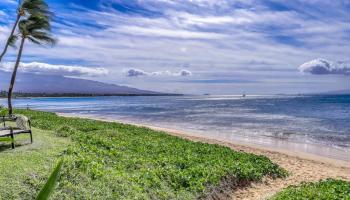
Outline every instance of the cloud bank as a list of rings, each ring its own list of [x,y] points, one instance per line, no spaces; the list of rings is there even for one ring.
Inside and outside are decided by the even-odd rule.
[[[59,65],[55,65],[44,63],[34,62],[30,62],[32,63],[20,63],[19,69],[18,70],[22,72],[38,74],[49,75],[71,76],[80,76],[97,77],[104,76],[108,74],[108,70],[104,68],[90,68],[81,66]],[[10,62],[8,62],[1,65],[0,64],[0,69],[2,69],[6,71],[12,71],[14,66],[14,63]]]
[[[312,58],[325,57],[334,58],[334,61],[348,58],[350,50],[349,29],[350,31],[348,0],[333,1],[329,0],[298,0],[294,1],[282,0],[263,1],[259,0],[102,0],[91,1],[71,0],[50,1],[50,7],[59,14],[53,24],[53,30],[59,41],[53,50],[29,44],[25,48],[25,62],[34,62],[59,63],[65,65],[76,63],[80,65],[103,66],[111,71],[106,77],[93,79],[151,90],[155,89],[167,92],[192,93],[242,93],[242,89],[248,93],[262,93],[269,92],[276,93],[292,91],[300,93],[348,89],[350,82],[349,76],[338,76],[336,81],[333,76],[310,76],[307,80],[295,73],[296,67]],[[0,14],[0,48],[4,44],[13,24],[12,14],[16,12],[17,0],[0,0],[0,10],[5,13]],[[179,73],[180,69],[189,69],[197,74],[188,80],[180,81],[181,76],[169,76],[167,70]],[[4,61],[14,61],[18,51],[11,48]],[[232,78],[256,81],[259,83],[227,83]],[[129,76],[119,66],[124,66],[127,68],[144,69],[131,71]],[[197,83],[189,82],[196,79],[205,80],[222,80]],[[339,70],[324,69],[324,73],[340,73]],[[309,68],[302,70],[306,73],[311,73]],[[300,82],[300,87],[296,86],[295,82]],[[272,90],[265,90],[266,86]]]
[[[149,76],[183,76],[181,77],[191,76],[192,74],[190,71],[186,70],[182,70],[179,72],[174,73],[167,70],[168,71],[162,71],[148,72],[138,69],[129,69],[124,71],[127,77],[132,77]]]
[[[305,63],[300,66],[299,69],[302,73],[308,73],[316,75],[338,74],[345,75],[350,75],[350,63],[348,62],[334,62],[319,58]]]

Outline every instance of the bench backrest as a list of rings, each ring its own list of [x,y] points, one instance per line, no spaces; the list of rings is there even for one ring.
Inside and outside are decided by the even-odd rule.
[[[25,116],[21,115],[17,115],[16,118],[16,125],[19,129],[24,130],[30,130],[31,128],[30,129],[30,124],[29,119]]]

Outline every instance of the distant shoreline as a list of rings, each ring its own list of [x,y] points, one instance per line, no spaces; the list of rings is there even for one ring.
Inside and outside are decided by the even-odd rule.
[[[182,96],[185,94],[169,94],[165,93],[155,94],[111,94],[93,94],[75,93],[14,93],[14,99],[27,98],[35,98],[46,97],[50,98],[59,97],[103,97],[122,96]],[[0,99],[3,98],[7,98],[6,93],[2,92],[0,95]]]
[[[155,94],[150,93],[130,94],[127,93],[123,94],[124,93],[118,94],[100,94],[78,93],[29,93],[15,92],[13,95],[13,99],[37,98],[46,98],[73,97],[109,97],[118,96],[122,97],[135,96],[183,96],[192,95],[190,94],[186,94],[166,93],[153,93]],[[322,94],[316,93],[318,94],[257,94],[247,95],[247,97],[256,96],[268,96],[272,95],[281,96],[314,96],[346,96],[350,95],[350,93],[348,94],[334,94],[328,93]],[[4,99],[7,98],[7,92],[5,91],[0,91],[0,99]],[[231,94],[227,95],[218,95],[221,96],[232,96],[230,95],[239,96],[243,96],[240,94]],[[200,96],[213,96],[209,94],[207,94],[199,95]]]

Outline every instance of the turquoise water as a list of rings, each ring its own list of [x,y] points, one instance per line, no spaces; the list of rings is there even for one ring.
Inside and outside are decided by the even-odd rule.
[[[249,142],[263,143],[272,139],[282,141],[294,142],[300,144],[312,144],[339,149],[346,152],[350,150],[350,95],[337,95],[333,96],[249,96],[245,98],[238,96],[177,96],[155,97],[101,97],[67,98],[44,98],[18,99],[14,100],[15,107],[28,107],[34,109],[57,112],[94,116],[125,121],[171,128],[219,139],[236,138],[246,138]],[[2,104],[7,104],[3,100]]]

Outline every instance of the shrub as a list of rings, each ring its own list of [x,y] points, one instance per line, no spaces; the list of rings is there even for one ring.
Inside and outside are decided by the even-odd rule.
[[[0,117],[5,116],[6,116],[8,112],[7,108],[3,107],[5,106],[0,105]]]
[[[76,132],[76,130],[70,126],[65,125],[60,127],[55,131],[55,135],[59,137],[68,137],[74,135]]]
[[[331,179],[327,179],[314,183],[303,183],[298,186],[290,186],[285,189],[270,199],[272,200],[350,200],[350,182],[339,180]]]

